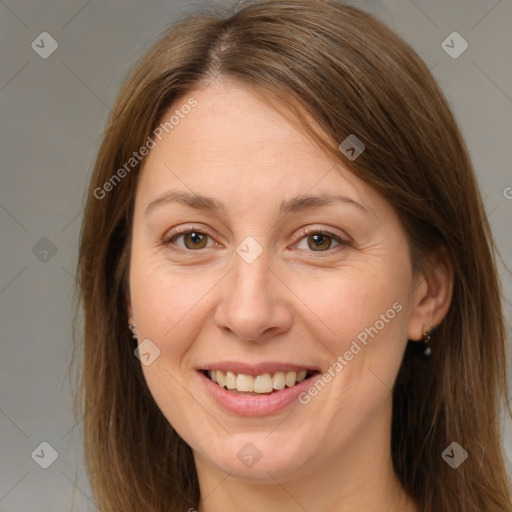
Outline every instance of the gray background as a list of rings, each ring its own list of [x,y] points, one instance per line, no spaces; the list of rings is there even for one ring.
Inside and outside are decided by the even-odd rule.
[[[1,354],[0,367],[0,512],[70,511],[74,493],[74,511],[98,510],[92,502],[82,463],[80,422],[74,424],[71,409],[70,383],[66,374],[71,354],[71,327],[74,272],[83,196],[106,119],[123,77],[142,53],[177,15],[199,7],[202,3],[148,0],[74,0],[70,1],[0,0],[0,88],[1,144],[0,234],[2,242],[0,281]],[[511,268],[512,252],[512,205],[511,174],[512,92],[512,32],[512,2],[508,0],[389,0],[382,2],[351,2],[377,15],[408,40],[433,71],[450,101],[465,137],[478,175],[486,207],[504,262]],[[462,55],[454,60],[442,49],[441,42],[455,30],[470,44]],[[45,30],[58,42],[58,49],[46,59],[41,58],[30,45]],[[58,451],[59,456],[48,469],[39,468],[34,459],[50,461],[48,448],[39,459],[30,455],[44,440]],[[500,263],[510,333],[512,282]],[[509,466],[512,460],[512,437],[509,423],[504,437]]]

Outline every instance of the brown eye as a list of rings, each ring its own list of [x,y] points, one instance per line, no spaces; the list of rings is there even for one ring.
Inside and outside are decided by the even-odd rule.
[[[209,235],[195,230],[190,230],[173,236],[164,242],[164,245],[171,247],[174,246],[174,250],[178,251],[183,250],[198,250],[212,246],[211,242],[208,247]]]
[[[201,249],[205,247],[207,242],[207,235],[197,232],[193,231],[193,232],[186,233],[182,235],[183,237],[185,247],[192,250],[197,249]]]
[[[315,252],[329,252],[330,249],[334,249],[339,246],[349,244],[338,236],[332,233],[317,231],[311,231],[308,233],[303,231],[303,236],[299,241],[297,245],[297,249],[303,249]]]
[[[308,242],[308,247],[313,250],[318,251],[328,250],[331,246],[332,238],[327,235],[323,234],[315,234],[307,236]]]

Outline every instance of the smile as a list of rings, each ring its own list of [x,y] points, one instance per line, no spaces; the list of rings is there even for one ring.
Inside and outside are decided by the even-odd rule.
[[[221,370],[209,370],[206,374],[211,380],[219,386],[233,392],[251,394],[269,394],[283,389],[286,387],[290,388],[310,377],[314,372],[306,370],[294,371],[278,371],[272,374],[266,373],[254,376],[230,371],[225,372]]]
[[[263,416],[275,414],[291,406],[298,401],[298,396],[312,385],[317,378],[321,377],[320,371],[316,369],[306,369],[302,366],[290,365],[282,363],[269,363],[257,365],[248,365],[240,363],[224,362],[205,366],[197,370],[197,374],[202,382],[207,395],[222,409],[235,415],[250,416]]]

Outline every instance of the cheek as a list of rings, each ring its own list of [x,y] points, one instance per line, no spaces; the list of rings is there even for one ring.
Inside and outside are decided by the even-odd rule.
[[[405,320],[406,301],[408,300],[408,289],[409,278],[405,271],[399,280],[389,269],[366,268],[360,271],[349,271],[341,270],[313,280],[308,280],[302,276],[294,281],[293,287],[297,294],[303,301],[306,308],[317,318],[325,333],[325,338],[336,352],[345,348],[347,343],[354,339],[364,340],[367,330],[374,326],[380,334],[402,331],[407,324]],[[383,280],[382,275],[393,276]]]
[[[211,449],[215,446],[221,446],[226,440],[227,435],[221,424],[214,423],[208,411],[201,405],[202,401],[193,390],[190,392],[180,371],[172,367],[166,355],[162,354],[152,365],[143,368],[144,376],[151,394],[159,409],[173,428],[187,443],[193,449],[201,451],[206,445]]]
[[[313,339],[319,347],[322,343],[328,351],[327,367],[324,374],[326,378],[326,391],[317,392],[313,388],[309,398],[313,403],[318,423],[332,425],[333,437],[342,445],[362,425],[378,415],[383,405],[389,403],[392,388],[402,360],[406,342],[407,322],[407,307],[403,300],[406,295],[405,279],[383,281],[368,273],[364,279],[353,274],[349,277],[340,272],[336,279],[332,278],[315,284],[316,292],[305,295],[305,289],[298,291],[297,295],[307,297],[307,309],[302,317],[305,326],[309,320],[310,333],[315,333]],[[347,410],[353,421],[346,422]],[[313,323],[319,327],[312,329]],[[344,425],[341,429],[335,425]]]
[[[143,259],[134,253],[130,275],[131,301],[139,335],[139,342],[148,339],[154,343],[160,352],[151,364],[142,366],[143,373],[149,389],[160,410],[177,431],[183,434],[194,424],[199,431],[209,432],[208,419],[196,409],[187,385],[191,370],[188,357],[208,318],[208,291],[214,287],[218,279],[206,275],[199,279],[185,269],[180,269],[179,272],[171,271],[165,262],[152,262],[150,257]],[[220,433],[212,433],[213,437],[219,437]]]
[[[312,280],[302,277],[295,279],[292,285],[298,296],[304,299],[306,307],[303,314],[299,316],[313,338],[321,341],[329,355],[328,365],[337,376],[333,379],[338,403],[361,408],[360,399],[371,396],[383,398],[392,386],[401,363],[407,339],[409,289],[411,277],[407,261],[398,261],[391,266],[387,260],[383,260],[380,265],[355,265]]]
[[[208,291],[214,287],[217,280],[212,274],[203,274],[199,280],[192,270],[182,268],[177,271],[170,270],[168,264],[159,262],[152,263],[149,257],[144,263],[135,257],[132,263],[130,278],[131,300],[140,336],[151,339],[157,344],[162,353],[175,355],[183,352],[195,338],[200,330],[206,314],[205,309]]]

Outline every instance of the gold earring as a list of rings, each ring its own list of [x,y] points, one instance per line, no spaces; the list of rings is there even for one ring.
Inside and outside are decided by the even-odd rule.
[[[430,339],[431,339],[432,329],[427,330],[427,329],[424,328],[422,334],[422,340],[420,340],[426,344],[429,343]]]

